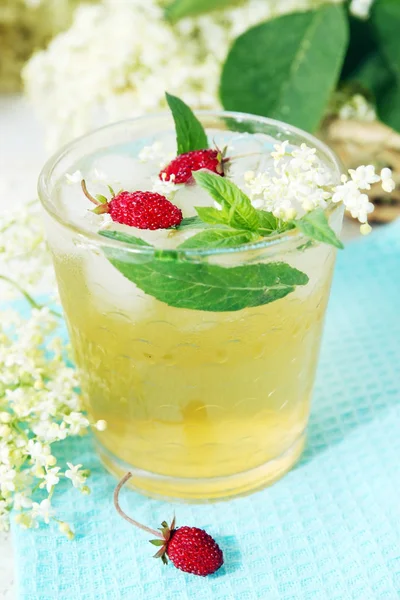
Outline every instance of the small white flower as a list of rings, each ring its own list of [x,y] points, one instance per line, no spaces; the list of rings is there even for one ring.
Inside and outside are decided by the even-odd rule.
[[[14,509],[18,511],[22,509],[28,509],[32,507],[32,501],[31,499],[26,493],[22,492],[18,492],[14,494],[13,499],[13,505]]]
[[[394,181],[392,177],[392,173],[391,169],[387,168],[383,168],[380,175],[381,177],[382,184],[382,188],[385,192],[389,193],[393,192],[396,187],[395,181]]]
[[[272,159],[273,157],[275,161],[280,161],[287,153],[287,146],[289,145],[289,141],[285,139],[285,141],[279,144],[275,144],[274,147],[274,152],[271,152]]]
[[[25,450],[25,453],[29,455],[34,463],[38,466],[46,466],[48,458],[51,453],[50,447],[47,445],[45,445],[38,441],[31,440],[29,440]]]
[[[79,488],[85,483],[87,478],[80,470],[82,466],[81,464],[75,466],[71,463],[67,463],[69,469],[65,471],[65,476],[70,479],[74,487]]]
[[[152,187],[152,192],[158,193],[165,196],[170,199],[174,197],[174,196],[181,186],[176,184],[175,183],[175,174],[171,175],[169,181],[166,180],[167,174],[163,172],[161,180],[158,176],[155,180]]]
[[[107,428],[107,422],[104,420],[98,420],[95,424],[95,428],[99,431],[101,432],[106,430]]]
[[[48,470],[47,471],[44,476],[43,481],[40,485],[39,487],[42,488],[46,487],[48,493],[50,493],[52,489],[60,480],[60,479],[57,474],[60,470],[60,468],[59,467],[55,467]]]
[[[35,520],[38,518],[43,520],[47,524],[49,524],[51,518],[54,516],[55,512],[48,497],[39,503],[33,502],[31,513],[32,519]]]
[[[372,184],[380,181],[380,177],[375,173],[375,168],[372,164],[367,166],[363,165],[357,168],[356,170],[350,169],[349,170],[351,177],[359,189],[366,190],[370,189]]]
[[[64,423],[69,425],[69,431],[72,435],[76,435],[80,434],[83,430],[87,429],[90,423],[86,416],[81,413],[75,412],[74,411],[64,417]]]
[[[7,465],[0,465],[0,489],[2,494],[6,494],[15,490],[15,485],[14,481],[16,476],[16,470],[11,468]]]

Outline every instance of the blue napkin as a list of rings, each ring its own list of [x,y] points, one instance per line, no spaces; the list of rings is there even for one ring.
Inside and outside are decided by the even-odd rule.
[[[249,497],[211,505],[173,505],[145,498],[128,490],[123,491],[121,501],[127,512],[143,522],[155,527],[176,512],[178,523],[203,527],[218,541],[225,554],[225,566],[211,577],[201,578],[185,574],[152,558],[152,547],[147,543],[148,535],[130,526],[115,513],[112,504],[113,480],[100,465],[89,438],[60,444],[61,459],[83,464],[92,470],[92,494],[88,498],[67,487],[54,496],[60,518],[74,524],[76,539],[70,542],[54,528],[25,531],[13,526],[19,598],[25,600],[193,600],[396,600],[400,595],[400,222],[351,245],[339,256],[327,321],[310,425],[308,447],[299,465],[274,486]]]

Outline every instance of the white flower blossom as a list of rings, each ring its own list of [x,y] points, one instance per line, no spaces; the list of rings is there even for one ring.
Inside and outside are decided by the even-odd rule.
[[[57,467],[53,467],[55,468],[48,469],[43,478],[43,482],[41,483],[39,487],[42,488],[46,487],[48,493],[50,493],[55,485],[60,481],[58,474],[61,468]]]
[[[169,181],[166,180],[167,175],[163,172],[161,180],[158,176],[154,181],[152,188],[152,192],[155,192],[165,196],[171,200],[182,185],[175,184],[175,176],[176,175],[172,174]]]
[[[11,468],[7,465],[0,465],[0,492],[4,495],[15,490],[15,485],[14,481],[16,476],[16,470]]]
[[[370,189],[372,184],[380,182],[383,189],[388,192],[393,191],[395,185],[390,168],[382,169],[380,176],[375,171],[375,167],[371,165],[363,165],[355,169],[349,169],[350,179],[345,175],[341,175],[341,185],[334,185],[331,180],[331,176],[328,170],[317,156],[316,149],[310,148],[304,144],[289,152],[286,143],[275,146],[271,156],[274,160],[274,171],[257,173],[251,172],[245,173],[244,178],[245,185],[249,191],[251,201],[256,208],[264,208],[283,220],[289,220],[317,208],[326,208],[331,201],[333,204],[342,203],[352,216],[360,221],[362,234],[366,234],[371,230],[367,227],[368,215],[375,209],[367,194],[361,192]]]
[[[356,184],[358,189],[369,190],[372,184],[380,181],[380,177],[375,173],[375,167],[372,165],[365,166],[363,165],[356,168],[356,170],[348,169],[352,179]]]
[[[46,498],[39,503],[33,502],[31,513],[32,518],[34,522],[38,519],[44,520],[44,523],[49,524],[50,520],[54,515],[55,511],[51,505],[51,502],[49,498]]]
[[[87,477],[81,470],[82,464],[74,465],[68,462],[67,464],[69,469],[65,471],[65,477],[71,480],[72,484],[75,488],[81,488],[85,484]]]
[[[381,177],[382,183],[382,187],[385,192],[389,193],[393,192],[396,187],[395,181],[394,181],[392,177],[392,173],[391,169],[387,168],[383,168],[380,175]]]
[[[77,435],[89,427],[90,423],[86,416],[81,413],[74,411],[64,417],[64,423],[68,425],[69,433],[73,435]]]

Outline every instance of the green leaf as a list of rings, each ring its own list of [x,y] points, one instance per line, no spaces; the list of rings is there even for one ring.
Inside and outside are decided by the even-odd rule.
[[[183,218],[180,224],[177,229],[181,230],[184,229],[200,229],[208,227],[208,224],[198,216],[191,216],[193,217],[189,217]]]
[[[231,49],[223,69],[220,88],[221,98],[224,108],[263,115],[286,121],[310,131],[317,129],[339,77],[347,45],[348,35],[348,23],[344,7],[337,5],[324,5],[317,10],[299,13],[294,13],[279,17],[252,28],[238,38]]]
[[[224,9],[242,4],[244,0],[175,0],[166,7],[165,12],[167,20],[174,23],[183,18],[188,17],[192,17],[216,10]]]
[[[100,194],[96,195],[96,199],[102,204],[104,204],[108,203],[108,199],[103,195]]]
[[[248,231],[242,231],[233,229],[208,229],[197,234],[188,239],[179,246],[179,249],[193,249],[216,248],[227,248],[236,247],[245,244],[251,243],[259,240],[259,234]]]
[[[400,21],[400,4],[398,0],[376,0],[372,8],[371,15],[371,21],[373,25],[376,37],[383,54],[397,77],[400,78],[400,45],[399,41]]]
[[[165,540],[157,539],[149,540],[149,542],[155,546],[164,546],[165,542]]]
[[[209,147],[207,136],[203,127],[192,111],[182,100],[175,96],[166,93],[166,98],[174,119],[177,139],[177,155],[196,150],[205,149]]]
[[[256,210],[252,205],[250,200],[246,194],[237,186],[231,181],[225,178],[204,170],[195,172],[194,171],[193,175],[197,183],[210,194],[213,199],[220,204],[223,210],[223,217],[227,217],[227,224],[234,228],[245,229],[252,231],[257,231],[259,223],[258,215]]]
[[[114,190],[111,185],[107,185],[108,188],[112,197],[114,198],[116,195],[115,191]]]
[[[377,104],[377,111],[380,118],[389,126],[400,131],[400,44],[399,40],[400,22],[400,3],[396,0],[377,0],[373,6],[371,14],[371,20],[382,53],[389,67],[393,74],[390,82],[386,84],[386,89],[376,96]]]
[[[159,260],[155,258],[144,263],[134,263],[108,256],[110,261],[126,278],[134,283],[147,294],[173,307],[205,311],[220,312],[237,311],[242,309],[266,304],[284,297],[294,291],[297,285],[307,285],[308,276],[285,263],[252,264],[229,268],[211,264]]]
[[[140,246],[153,247],[142,239],[128,234],[112,230],[101,230],[97,233],[104,237],[121,242],[135,245]]]
[[[205,223],[209,225],[227,225],[229,218],[229,212],[226,210],[219,210],[213,207],[195,207],[201,220]]]
[[[264,237],[270,235],[282,233],[295,227],[292,223],[282,221],[276,217],[270,212],[261,210],[257,210],[259,221],[258,233]]]
[[[341,75],[341,80],[348,80],[354,79],[354,75],[370,57],[378,52],[378,46],[370,20],[361,19],[350,15],[349,20],[349,43],[342,70]]]
[[[314,209],[300,219],[294,222],[298,229],[308,237],[317,241],[329,244],[341,249],[345,248],[342,243],[336,235],[329,225],[328,221],[323,209]]]
[[[367,91],[371,92],[376,102],[379,103],[379,100],[383,98],[386,93],[395,86],[395,78],[385,58],[381,53],[378,52],[367,57],[363,64],[351,75],[354,82],[360,85]]]
[[[400,81],[396,81],[384,94],[377,98],[377,111],[381,120],[390,127],[400,132]]]

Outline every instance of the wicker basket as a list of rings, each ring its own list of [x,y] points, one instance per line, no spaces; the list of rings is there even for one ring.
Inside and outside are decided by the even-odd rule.
[[[346,168],[355,168],[362,164],[374,164],[379,170],[386,166],[393,170],[393,177],[396,183],[396,189],[390,195],[383,192],[379,184],[373,185],[368,194],[375,207],[375,211],[369,217],[369,222],[386,223],[394,220],[400,216],[400,134],[378,121],[368,122],[349,120],[343,120],[336,118],[326,120],[321,131],[321,137],[339,156]]]

